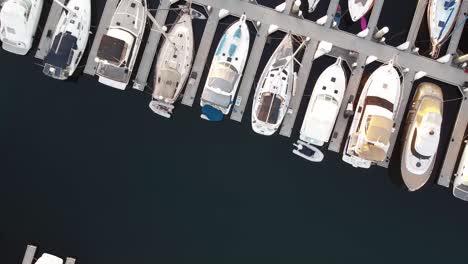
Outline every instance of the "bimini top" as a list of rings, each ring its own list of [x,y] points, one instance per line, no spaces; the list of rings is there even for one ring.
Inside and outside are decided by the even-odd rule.
[[[109,64],[110,63],[118,65],[125,59],[126,51],[127,53],[128,44],[124,41],[105,34],[104,33],[101,40],[100,47],[97,53],[97,57],[102,60],[106,60]]]
[[[69,32],[59,33],[54,40],[51,48],[44,60],[44,63],[54,66],[61,69],[66,69],[72,62],[73,55],[72,50],[77,50],[77,38]]]
[[[368,141],[360,147],[359,151],[359,156],[367,160],[384,160],[386,157],[386,151],[380,145],[388,145],[390,140],[391,135],[393,126],[393,122],[391,119],[381,116],[373,115],[369,115],[366,127],[366,137]]]
[[[160,89],[155,90],[154,94],[153,95],[154,97],[173,98],[176,92],[176,90],[178,86],[181,79],[180,74],[178,71],[171,69],[165,68],[167,69],[160,70],[159,77],[158,75],[157,83],[160,87]]]
[[[267,92],[262,94],[260,106],[257,111],[257,117],[260,121],[265,122],[271,124],[276,124],[279,120],[280,109],[284,99],[279,96],[280,95],[269,93],[271,92]]]

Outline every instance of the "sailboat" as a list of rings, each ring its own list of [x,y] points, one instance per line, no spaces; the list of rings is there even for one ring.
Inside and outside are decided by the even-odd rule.
[[[60,1],[54,0],[57,3],[63,7],[63,10],[55,30],[53,37],[52,36],[53,41],[48,53],[44,60],[44,68],[43,73],[46,75],[59,80],[64,80],[73,75],[74,72],[78,66],[86,48],[90,29],[91,17],[91,0],[70,0],[65,7]]]
[[[404,182],[410,191],[416,191],[426,184],[430,177],[435,160],[439,143],[443,112],[443,95],[440,87],[432,83],[421,83],[418,87],[411,106],[407,119],[405,132],[406,136],[402,154],[401,171]]]
[[[321,0],[308,0],[308,3],[309,7],[308,12],[310,13],[314,12],[316,8],[320,1]]]
[[[40,17],[43,5],[43,0],[4,0],[0,2],[0,39],[2,42],[2,48],[9,52],[20,55],[25,55],[31,48]]]
[[[223,116],[229,113],[232,107],[235,95],[247,60],[250,44],[250,36],[248,27],[246,23],[246,16],[242,15],[240,20],[231,25],[226,31],[222,37],[217,47],[209,72],[207,79],[201,98],[200,104],[202,108],[202,118],[211,121],[218,121],[222,120]]]
[[[399,105],[401,84],[399,75],[393,65],[393,61],[388,64],[380,67],[372,73],[365,85],[362,92],[355,112],[343,155],[343,160],[355,167],[368,168],[375,162],[383,161],[387,159],[387,154],[390,144],[390,137],[393,132],[394,117]]]
[[[253,130],[257,133],[268,136],[272,135],[277,131],[285,116],[292,96],[295,81],[294,66],[294,51],[292,35],[287,34],[275,51],[269,60],[260,78],[256,88],[253,104],[252,117],[251,121]]]
[[[164,41],[159,53],[156,63],[156,71],[154,83],[154,90],[152,96],[152,100],[149,106],[156,113],[166,118],[170,118],[174,107],[173,105],[178,99],[184,87],[189,76],[192,65],[194,53],[194,37],[192,24],[193,12],[197,12],[187,7],[181,7],[181,11],[178,18],[175,22],[174,25],[167,34],[168,39]],[[201,13],[195,17],[203,16]]]
[[[99,77],[99,82],[118,89],[124,90],[128,84],[131,76],[145,29],[147,16],[147,7],[146,0],[121,0],[118,5],[106,34],[103,35],[97,52],[97,56],[95,59],[97,63],[97,69],[96,73]]]
[[[468,201],[468,150],[466,142],[465,143],[464,150],[461,158],[459,164],[457,171],[455,176],[456,176],[454,183],[453,190],[453,195],[456,197],[465,201]]]
[[[302,125],[300,132],[300,139],[306,143],[321,146],[328,142],[334,127],[341,105],[346,87],[346,76],[342,64],[342,58],[338,58],[335,63],[327,68],[318,78],[313,90]]]
[[[462,0],[430,0],[428,7],[427,18],[429,26],[430,37],[432,46],[432,50],[430,54],[434,58],[438,57],[440,47],[446,40],[449,36],[456,22],[457,15],[459,11]]]
[[[350,15],[353,22],[355,22],[360,19],[368,13],[371,9],[374,4],[375,1],[380,1],[378,0],[348,0],[348,6]]]

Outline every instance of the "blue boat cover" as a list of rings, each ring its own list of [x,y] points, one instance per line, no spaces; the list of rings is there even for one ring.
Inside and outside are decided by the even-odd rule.
[[[224,46],[224,44],[226,40],[226,35],[223,35],[223,36],[217,48],[215,55],[218,56],[222,50]]]
[[[219,110],[210,105],[204,105],[206,106],[202,107],[202,113],[209,121],[218,122],[223,120],[223,113]]]

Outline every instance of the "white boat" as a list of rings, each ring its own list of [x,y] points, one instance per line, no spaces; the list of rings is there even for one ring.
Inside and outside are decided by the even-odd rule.
[[[459,11],[462,0],[430,0],[428,7],[427,17],[429,28],[431,42],[432,46],[432,50],[430,55],[435,58],[437,57],[440,49],[440,47],[443,43],[449,36],[456,22],[457,15]]]
[[[25,55],[31,48],[40,17],[43,5],[43,0],[4,0],[0,2],[0,38],[2,42],[2,46],[4,50],[20,55]]]
[[[231,25],[226,31],[222,37],[220,42],[217,47],[209,72],[207,79],[201,98],[202,118],[212,121],[220,121],[223,115],[228,114],[233,105],[234,99],[247,59],[250,46],[250,35],[248,27],[246,23],[246,16],[242,15],[240,20]]]
[[[321,0],[308,0],[308,3],[309,7],[308,12],[310,13],[314,12],[316,8],[320,1]]]
[[[324,155],[323,154],[318,148],[303,141],[299,140],[293,145],[295,148],[292,152],[296,155],[312,162],[320,162],[324,159]]]
[[[375,162],[383,161],[387,159],[387,154],[390,144],[390,137],[394,130],[394,116],[398,108],[400,97],[401,81],[398,73],[394,67],[392,61],[389,64],[381,66],[370,76],[365,85],[361,94],[351,126],[343,155],[343,160],[355,167],[368,168]]]
[[[453,191],[453,195],[456,197],[465,201],[468,201],[468,150],[466,142],[465,143],[464,150],[461,158],[459,164],[458,169],[455,176],[456,177],[454,182]]]
[[[329,140],[335,124],[342,102],[346,86],[346,76],[342,64],[342,59],[338,58],[335,64],[328,67],[318,78],[313,90],[300,131],[300,139],[305,142],[319,146],[323,146]]]
[[[401,171],[404,182],[410,191],[416,191],[426,184],[430,177],[434,164],[438,148],[443,115],[443,95],[440,87],[431,83],[421,83],[418,87],[411,106],[406,123],[405,134],[405,143],[403,148],[401,166]]]
[[[90,29],[91,19],[91,0],[70,0],[63,9],[55,31],[52,37],[53,41],[48,53],[44,60],[44,74],[56,79],[64,80],[73,75],[74,72],[78,66],[86,48]],[[63,3],[57,2],[61,5]]]
[[[118,5],[106,34],[103,35],[97,52],[97,56],[95,59],[97,63],[97,69],[96,73],[99,77],[99,82],[118,89],[124,90],[128,84],[131,76],[145,29],[147,16],[147,9],[146,0],[121,0]]]
[[[44,253],[36,260],[35,264],[63,264],[63,259],[60,258],[50,254]]]
[[[273,54],[266,65],[257,85],[253,102],[252,117],[251,121],[254,132],[267,136],[273,135],[278,129],[281,124],[288,109],[292,95],[295,81],[294,64],[294,51],[292,35],[288,34],[282,41]]]
[[[368,13],[371,9],[373,5],[375,0],[348,0],[348,6],[350,15],[353,22],[355,22],[360,19]]]
[[[179,97],[184,87],[189,76],[192,65],[194,53],[194,37],[192,23],[191,9],[184,7],[174,25],[167,34],[168,40],[165,40],[160,50],[156,64],[156,71],[154,83],[154,88],[150,107],[155,113],[168,118],[172,115],[173,105]]]

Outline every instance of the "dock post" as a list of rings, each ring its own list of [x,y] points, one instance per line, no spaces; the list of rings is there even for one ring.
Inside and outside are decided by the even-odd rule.
[[[192,106],[194,102],[196,94],[200,84],[201,79],[207,60],[209,53],[219,21],[219,14],[220,8],[213,7],[211,12],[209,15],[197,54],[195,58],[191,73],[185,91],[182,101],[183,105]]]
[[[97,63],[96,63],[95,59],[97,55],[97,51],[99,47],[102,37],[105,33],[110,25],[113,15],[117,7],[119,0],[107,0],[97,31],[95,35],[93,43],[90,51],[88,57],[84,72],[89,75],[94,76],[96,72]]]
[[[298,73],[297,82],[297,88],[294,96],[292,97],[289,108],[291,112],[286,114],[281,126],[280,135],[287,137],[290,137],[296,120],[298,111],[302,100],[307,83],[312,67],[316,50],[318,45],[318,41],[310,39],[305,49],[304,54],[302,61],[302,65]]]
[[[155,61],[156,57],[157,48],[161,38],[161,33],[155,24],[153,24],[150,34],[146,43],[144,51],[138,70],[133,86],[134,89],[138,90],[143,91],[146,86],[153,63]],[[155,18],[159,25],[165,25],[169,11],[171,4],[171,0],[161,0],[156,13]]]
[[[243,117],[244,112],[250,97],[251,90],[254,86],[254,82],[259,63],[268,37],[268,33],[269,25],[265,24],[261,24],[253,45],[242,79],[236,99],[230,118],[236,121],[241,122]]]
[[[28,245],[26,249],[25,254],[22,261],[22,264],[32,264],[33,261],[35,256],[35,253],[37,249],[37,247],[33,245]]]
[[[76,260],[75,258],[67,257],[65,263],[66,264],[75,264]]]
[[[447,150],[438,181],[438,184],[445,187],[449,187],[455,170],[455,166],[458,159],[463,141],[465,136],[465,132],[467,128],[468,124],[468,95],[463,91],[463,100],[459,111],[457,117],[455,124]]]
[[[47,56],[53,40],[52,38],[59,20],[63,11],[62,7],[54,1],[52,1],[52,5],[50,11],[48,15],[47,21],[40,40],[38,48],[35,55],[35,58],[42,60]],[[64,0],[58,0],[63,4]]]

